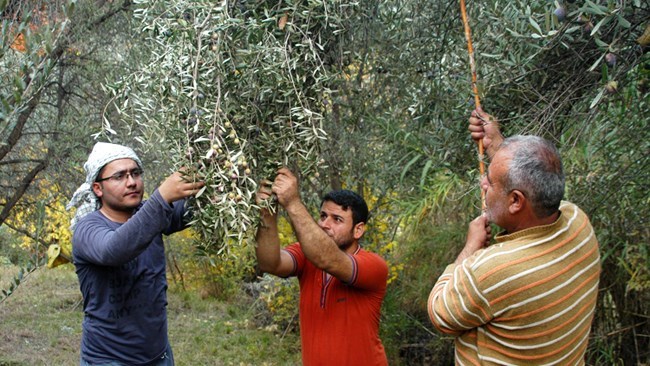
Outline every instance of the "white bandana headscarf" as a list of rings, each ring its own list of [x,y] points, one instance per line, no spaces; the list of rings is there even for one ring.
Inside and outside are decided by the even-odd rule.
[[[97,142],[83,167],[86,173],[86,180],[75,192],[69,203],[65,206],[67,211],[73,207],[77,207],[76,213],[71,222],[70,228],[73,231],[80,219],[90,213],[99,209],[99,201],[92,189],[92,185],[95,181],[100,170],[107,164],[115,160],[129,158],[135,161],[142,170],[142,163],[134,151],[130,148],[120,145],[109,143]]]

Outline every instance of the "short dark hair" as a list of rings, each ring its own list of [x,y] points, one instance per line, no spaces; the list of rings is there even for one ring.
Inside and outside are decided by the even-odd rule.
[[[340,206],[346,211],[349,207],[352,211],[353,223],[355,225],[361,222],[367,223],[369,216],[369,212],[368,207],[364,199],[356,193],[352,191],[343,189],[344,190],[335,190],[328,193],[322,197],[321,206],[322,208],[323,202],[330,201]]]

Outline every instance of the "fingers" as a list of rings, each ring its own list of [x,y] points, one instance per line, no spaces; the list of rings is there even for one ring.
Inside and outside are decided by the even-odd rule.
[[[258,190],[256,194],[256,201],[258,205],[272,197],[282,206],[286,208],[288,204],[290,204],[300,200],[298,189],[298,181],[295,175],[287,167],[283,167],[277,170],[277,175],[273,182],[266,180],[260,181]]]
[[[473,117],[471,117],[469,122],[470,122],[468,129],[470,133],[472,139],[477,141],[485,137],[485,132],[484,128],[483,123],[480,119]]]
[[[195,195],[200,189],[204,187],[205,183],[202,181],[198,181],[194,182],[188,182],[183,185],[181,189],[187,192],[188,196],[193,195]]]
[[[484,128],[482,124],[478,124],[478,125],[470,121],[470,125],[468,126],[468,130],[472,133],[482,133],[484,132]]]
[[[197,176],[191,176],[187,175],[187,169],[183,167],[178,170],[178,171],[173,173],[170,177],[173,180],[177,182],[177,189],[183,193],[189,196],[196,194],[205,184],[202,180],[195,180]]]
[[[492,236],[491,233],[491,226],[486,213],[482,213],[477,219],[483,225],[484,229],[485,236],[484,239],[484,244],[483,244],[486,248],[489,244]]]
[[[258,192],[261,193],[269,195],[273,192],[272,191],[273,182],[272,182],[268,180],[262,180],[259,185]]]
[[[281,167],[277,172],[276,182],[278,178],[282,178],[295,179],[295,176],[291,170],[286,167]]]
[[[483,125],[495,122],[495,120],[493,116],[485,112],[480,108],[476,108],[478,109],[473,110],[470,115],[470,122],[473,124],[481,124]]]
[[[487,216],[486,214],[482,214],[480,215],[474,219],[474,222],[479,226],[484,228],[488,227],[488,223]]]
[[[483,216],[479,216],[470,222],[467,233],[467,236],[465,246],[463,250],[465,256],[469,256],[473,254],[477,251],[486,247],[489,242],[487,229],[486,225],[487,219]]]
[[[272,190],[272,186],[273,182],[270,181],[265,179],[260,182],[258,190],[256,194],[256,203],[259,204],[269,199],[273,194]]]
[[[272,188],[273,193],[278,194],[283,191],[292,189],[292,187],[297,186],[297,178],[287,167],[283,167],[278,170],[277,175],[273,183]]]
[[[488,246],[490,241],[492,238],[492,231],[491,227],[488,222],[486,226],[486,241],[485,245]]]
[[[485,116],[483,112],[477,109],[476,109],[471,112],[469,120],[470,123],[470,127],[479,128],[483,129],[482,128],[482,127],[484,123],[484,118]]]
[[[471,112],[468,129],[470,133],[472,139],[478,142],[480,139],[485,139],[494,135],[494,131],[498,129],[498,124],[496,119],[492,116],[486,113],[482,109],[478,108]],[[487,143],[485,140],[483,144]]]
[[[185,175],[179,171],[172,173],[159,187],[158,190],[161,195],[168,203],[197,194],[204,185],[204,181],[189,181]]]
[[[298,180],[291,170],[285,167],[283,167],[277,170],[277,175],[271,187],[272,192],[277,198],[280,205],[286,208],[293,203],[300,200],[298,185]]]
[[[493,117],[479,109],[474,109],[476,110],[472,111],[470,116],[469,121],[471,125],[479,126],[483,126],[492,122],[493,122]]]
[[[180,194],[184,197],[195,195],[205,184],[203,181],[191,181],[187,179],[190,178],[184,175],[180,172],[176,172],[175,175],[179,176],[180,179],[176,182],[176,187]]]

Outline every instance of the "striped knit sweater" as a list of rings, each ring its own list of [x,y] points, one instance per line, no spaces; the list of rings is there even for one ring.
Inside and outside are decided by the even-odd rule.
[[[598,243],[588,217],[574,204],[562,201],[560,218],[553,224],[531,228],[508,235],[497,235],[496,244],[479,251],[459,265],[449,265],[434,286],[428,300],[428,311],[430,319],[436,328],[443,333],[455,336],[455,357],[457,365],[585,365],[584,356],[597,297],[600,266]]]

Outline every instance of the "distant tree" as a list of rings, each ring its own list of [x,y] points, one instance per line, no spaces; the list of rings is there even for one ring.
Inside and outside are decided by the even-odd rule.
[[[92,144],[90,132],[100,129],[102,112],[108,97],[102,90],[103,77],[124,68],[119,59],[128,47],[125,40],[132,38],[117,30],[131,29],[117,24],[128,22],[128,18],[117,16],[129,10],[130,1],[100,3],[93,1],[14,1],[2,2],[2,50],[0,54],[0,191],[0,225],[5,225],[30,238],[43,250],[51,244],[60,244],[70,248],[69,235],[63,207],[74,190],[84,179],[81,164]],[[104,32],[106,25],[112,22],[111,30]]]

